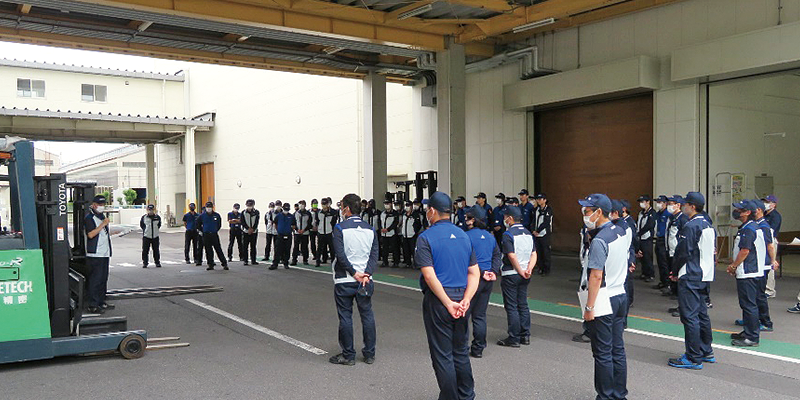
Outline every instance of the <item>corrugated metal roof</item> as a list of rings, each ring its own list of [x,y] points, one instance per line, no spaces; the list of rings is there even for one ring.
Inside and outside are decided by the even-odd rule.
[[[73,119],[95,121],[118,122],[169,125],[187,126],[210,127],[214,127],[214,122],[211,114],[204,114],[199,117],[191,119],[183,118],[155,116],[151,116],[112,114],[72,112],[72,111],[30,109],[26,108],[20,109],[15,107],[11,108],[0,107],[0,116],[34,117]]]
[[[150,79],[183,82],[185,79],[184,75],[174,75],[151,72],[121,70],[117,69],[109,69],[80,65],[80,66],[64,64],[60,64],[41,62],[1,58],[0,61],[0,66],[26,68],[88,74],[110,76],[125,77],[143,79]]]

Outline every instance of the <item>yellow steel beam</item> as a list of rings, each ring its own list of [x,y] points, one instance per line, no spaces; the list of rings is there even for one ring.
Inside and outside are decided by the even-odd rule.
[[[80,38],[57,34],[0,27],[0,41],[23,43],[56,47],[98,51],[175,60],[234,66],[270,70],[349,78],[362,79],[366,72],[355,72],[351,70],[341,70],[321,65],[295,62],[257,57],[172,48],[92,38]],[[400,76],[387,76],[388,81],[399,83],[409,83],[410,79]]]
[[[504,0],[443,0],[443,2],[461,5],[488,10],[499,12],[507,12],[511,11],[515,8],[506,1]]]
[[[631,0],[633,1],[618,4],[598,10],[569,17],[560,19],[555,23],[551,25],[514,34],[512,33],[503,35],[498,38],[498,44],[506,44],[526,39],[538,33],[567,29],[578,26],[601,21],[651,8],[679,2],[686,0]]]
[[[521,25],[550,18],[560,19],[584,12],[620,3],[628,0],[549,0],[545,2],[518,8],[512,12],[488,19],[486,22],[467,27],[462,34],[458,35],[457,41],[462,43],[476,40],[480,40],[506,33]]]

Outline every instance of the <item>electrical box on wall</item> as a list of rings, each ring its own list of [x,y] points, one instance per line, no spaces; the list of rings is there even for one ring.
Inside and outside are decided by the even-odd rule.
[[[763,198],[770,195],[774,194],[774,177],[763,174],[759,176],[755,176],[754,183],[754,189],[755,193],[759,198]]]

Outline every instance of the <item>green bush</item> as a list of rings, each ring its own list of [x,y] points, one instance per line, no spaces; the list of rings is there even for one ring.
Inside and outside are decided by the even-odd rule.
[[[131,205],[133,205],[138,196],[137,192],[134,190],[129,188],[129,189],[124,190],[123,193],[125,197],[126,204]]]

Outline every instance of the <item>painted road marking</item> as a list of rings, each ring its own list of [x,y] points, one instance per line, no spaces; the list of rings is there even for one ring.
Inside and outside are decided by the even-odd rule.
[[[776,354],[724,345],[716,343],[712,343],[712,347],[739,353],[787,362],[796,364],[800,364],[800,358],[789,357]],[[683,335],[671,335],[659,333],[628,327],[626,332],[657,338],[680,342],[684,342]],[[530,313],[537,315],[580,323],[583,322],[582,318],[578,318],[535,310],[531,307]],[[375,276],[374,282],[389,286],[408,290],[421,291],[418,287],[411,286],[378,280]],[[640,318],[643,324],[663,324],[682,331],[682,326],[652,319],[653,318]],[[762,347],[783,346],[789,345],[795,347],[792,344],[762,340]],[[296,269],[331,275],[333,272],[322,270],[310,269],[301,267]],[[502,302],[490,301],[490,305],[497,307],[503,307]],[[714,330],[717,335],[722,334],[724,331]],[[559,304],[551,303],[552,307],[553,306],[558,308]],[[500,296],[493,292],[493,297]],[[537,303],[546,303],[541,301],[533,301]],[[572,309],[571,305],[564,305],[569,308]],[[629,325],[636,321],[632,320]],[[715,340],[719,340],[718,336]]]
[[[130,263],[119,263],[118,266],[123,267],[135,267],[135,265]]]
[[[215,307],[194,299],[186,299],[186,301],[190,303],[210,311],[258,331],[290,344],[317,355],[323,355],[327,353],[326,351],[320,349],[290,337],[257,324],[251,321],[242,318]]]
[[[173,261],[162,261],[163,264],[172,265],[180,264],[180,263]]]

